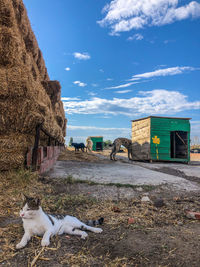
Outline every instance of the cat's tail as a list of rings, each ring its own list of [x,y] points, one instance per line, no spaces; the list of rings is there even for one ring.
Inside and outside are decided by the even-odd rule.
[[[104,221],[104,218],[102,217],[96,220],[89,220],[85,222],[86,225],[91,226],[102,225]]]

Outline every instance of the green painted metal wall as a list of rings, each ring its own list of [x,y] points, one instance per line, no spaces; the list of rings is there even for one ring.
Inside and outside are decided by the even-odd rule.
[[[175,161],[186,162],[190,161],[190,124],[189,120],[185,119],[169,118],[156,118],[152,117],[151,119],[150,142],[150,158],[153,160],[160,160]],[[188,132],[188,158],[186,159],[171,158],[171,149],[170,132],[172,131],[184,131]],[[160,143],[158,144],[153,143],[153,139],[151,139],[156,137],[160,139]]]
[[[90,137],[93,143],[93,147],[92,150],[95,151],[97,150],[97,143],[100,142],[102,143],[102,150],[103,148],[103,137]]]

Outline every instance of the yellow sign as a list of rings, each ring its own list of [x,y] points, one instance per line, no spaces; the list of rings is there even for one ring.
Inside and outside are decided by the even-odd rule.
[[[157,161],[159,159],[158,150],[158,149],[157,145],[160,144],[160,138],[157,137],[157,136],[153,136],[155,137],[152,137],[153,143],[156,144],[156,153]]]
[[[156,136],[152,138],[153,142],[153,143],[158,144],[160,144],[160,138],[159,138]]]

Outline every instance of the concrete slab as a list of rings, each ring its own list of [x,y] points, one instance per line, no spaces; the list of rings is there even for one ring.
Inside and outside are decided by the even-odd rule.
[[[190,176],[194,176],[200,178],[200,162],[199,165],[195,165],[176,163],[167,163],[169,162],[163,163],[148,163],[138,162],[137,164],[145,168],[156,169],[166,168],[170,168],[176,170],[178,170],[184,172],[185,175]]]
[[[172,187],[177,190],[194,191],[200,191],[200,185],[194,182],[189,181],[183,178],[151,170],[133,163],[124,163],[119,161],[115,162],[107,163],[94,163],[88,162],[66,161],[57,161],[55,165],[54,164],[54,169],[47,173],[47,175],[53,178],[62,177],[60,178],[65,178],[70,175],[76,179],[87,180],[105,184],[111,183],[115,183],[137,185],[155,185],[155,186],[164,184]]]

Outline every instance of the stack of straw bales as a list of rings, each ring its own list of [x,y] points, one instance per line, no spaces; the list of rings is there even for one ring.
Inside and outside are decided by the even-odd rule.
[[[7,170],[11,168],[16,168],[24,165],[27,148],[34,145],[35,135],[35,129],[38,124],[42,124],[42,128],[53,138],[60,143],[64,143],[64,139],[66,128],[66,121],[62,102],[60,97],[61,93],[61,88],[58,81],[50,81],[41,51],[38,46],[37,41],[30,25],[26,10],[23,4],[22,0],[0,0],[0,170]],[[49,138],[46,134],[41,134],[40,145],[47,146]]]

